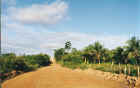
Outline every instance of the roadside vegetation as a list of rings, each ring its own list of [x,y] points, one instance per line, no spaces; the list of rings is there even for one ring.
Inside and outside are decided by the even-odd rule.
[[[10,54],[2,54],[2,56],[0,58],[0,81],[2,82],[7,79],[14,77],[19,74],[35,70],[38,68],[45,66],[47,66],[51,64],[50,60],[50,56],[46,54],[30,55],[16,56],[16,54],[12,53],[8,53]]]
[[[62,65],[63,66],[68,67],[72,69],[79,68],[83,69],[92,68],[97,70],[101,70],[107,72],[118,73],[116,74],[122,73],[128,75],[135,76],[139,76],[140,62],[140,40],[135,37],[135,36],[130,39],[131,40],[126,41],[126,45],[121,47],[121,46],[111,50],[107,48],[106,48],[99,42],[98,41],[92,44],[85,47],[81,50],[77,50],[76,48],[72,48],[71,45],[72,45],[70,41],[67,41],[64,48],[56,49],[55,52],[54,56],[56,60],[56,62]]]

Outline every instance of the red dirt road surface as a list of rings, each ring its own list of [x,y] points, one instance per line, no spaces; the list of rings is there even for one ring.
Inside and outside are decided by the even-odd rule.
[[[115,81],[108,80],[104,80],[104,78],[94,75],[97,73],[89,74],[88,72],[82,71],[73,70],[66,68],[59,66],[61,65],[53,64],[53,65],[46,67],[41,68],[36,71],[26,73],[18,76],[12,79],[6,81],[2,84],[2,88],[126,88],[123,84]]]

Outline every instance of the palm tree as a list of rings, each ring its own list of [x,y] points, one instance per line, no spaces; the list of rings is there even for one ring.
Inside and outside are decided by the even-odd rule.
[[[124,49],[122,47],[118,47],[114,50],[113,55],[114,53],[113,58],[114,58],[116,63],[118,64],[119,62],[119,64],[122,63],[123,63],[123,53]]]
[[[103,61],[104,63],[109,57],[110,51],[108,49],[104,48],[103,48],[101,52]]]
[[[89,56],[90,56],[88,52],[82,52],[82,56],[84,60],[84,62],[86,65],[89,61]]]
[[[139,61],[140,59],[140,40],[138,39],[134,36],[135,37],[133,37],[129,40],[127,41],[128,47],[127,45],[126,49],[129,53],[129,58],[130,56],[136,59],[136,61]],[[137,62],[136,63],[137,65]]]
[[[108,52],[109,54],[109,58],[113,66],[114,62],[114,54],[115,50],[112,50]]]
[[[128,59],[129,53],[126,49],[125,47],[118,47],[114,50],[114,54],[113,58],[115,59],[116,63],[122,64],[120,63],[124,64],[128,64],[128,61],[129,57]]]
[[[85,48],[82,55],[84,59],[85,63],[94,63],[92,62],[96,59],[93,57],[94,51],[93,53],[94,49],[94,45],[92,44],[91,44],[86,47]]]
[[[99,42],[95,42],[94,45],[94,52],[96,56],[96,58],[98,59],[99,65],[101,61],[100,61],[103,49],[103,47]]]
[[[129,52],[124,48],[123,47],[122,57],[123,55],[122,60],[124,64],[128,64],[129,57],[128,59]]]
[[[92,61],[95,61],[95,57],[97,59],[99,64],[100,64],[101,61],[100,60],[103,52],[102,52],[104,48],[103,47],[99,42],[95,42],[95,43],[88,46],[83,50],[86,52],[87,52],[89,53],[85,55],[91,58],[92,56]]]
[[[87,52],[93,51],[94,50],[94,46],[95,45],[91,44],[89,45],[86,47],[85,47],[84,51]]]

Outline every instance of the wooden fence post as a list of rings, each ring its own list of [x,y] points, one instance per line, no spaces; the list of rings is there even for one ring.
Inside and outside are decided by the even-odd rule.
[[[138,65],[137,72],[138,79],[140,75],[139,73],[140,71],[138,70],[140,70]]]
[[[126,71],[127,69],[125,65],[124,72],[125,76],[126,75]]]
[[[121,67],[119,62],[119,74],[121,74]]]
[[[111,71],[114,72],[113,69],[114,71],[113,67],[113,63],[112,61],[111,67]]]
[[[131,73],[131,69],[129,64],[128,69],[128,75],[132,74]]]

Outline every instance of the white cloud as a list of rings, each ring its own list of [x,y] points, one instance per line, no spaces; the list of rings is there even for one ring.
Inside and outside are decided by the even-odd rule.
[[[48,48],[50,48],[48,47],[55,49],[53,48],[58,48],[63,47],[65,42],[68,40],[70,40],[72,43],[74,48],[75,47],[79,49],[81,49],[86,46],[95,42],[95,41],[99,41],[100,42],[107,48],[108,48],[112,49],[118,47],[116,46],[121,46],[125,45],[126,40],[128,40],[128,36],[118,35],[103,35],[89,34],[81,33],[67,32],[63,32],[57,33],[57,32],[55,33],[51,33],[47,36],[45,37],[48,38],[49,42],[47,43],[42,44],[41,46]]]
[[[100,41],[106,48],[110,48],[110,49],[114,48],[118,46],[122,46],[125,45],[125,42],[128,38],[128,36],[122,35],[107,35],[87,34],[83,33],[67,32],[50,32],[46,30],[42,29],[41,30],[43,31],[38,31],[40,32],[34,30],[35,28],[36,27],[25,26],[18,24],[14,23],[12,24],[7,25],[7,39],[4,34],[3,37],[3,47],[12,48],[14,48],[15,51],[19,53],[25,53],[29,54],[40,53],[48,53],[51,55],[53,55],[53,51],[54,49],[64,47],[64,43],[68,40],[70,40],[72,43],[72,47],[76,48],[81,49],[88,45],[93,43],[96,41]]]
[[[41,24],[46,25],[55,24],[59,22],[67,17],[67,13],[68,7],[67,3],[66,3],[63,1],[55,0],[57,1],[50,4],[33,4],[32,6],[24,8],[18,8],[12,7],[8,9],[9,14],[9,18],[10,18],[15,21],[25,24],[39,24],[43,25]]]

